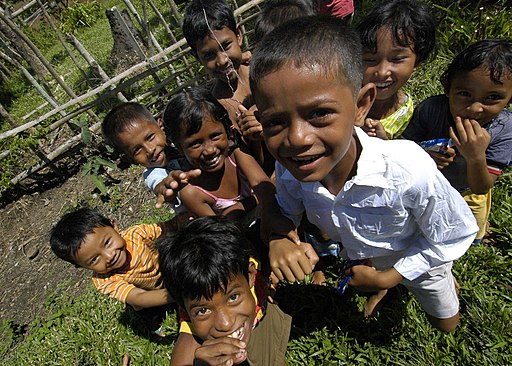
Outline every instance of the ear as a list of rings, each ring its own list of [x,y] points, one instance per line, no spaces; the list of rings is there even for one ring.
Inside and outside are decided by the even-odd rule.
[[[257,270],[254,262],[253,261],[249,261],[248,276],[249,287],[252,288],[254,285],[256,278]]]
[[[164,131],[165,131],[165,127],[163,118],[160,116],[156,118],[157,125]]]
[[[354,123],[357,126],[363,126],[365,119],[375,100],[376,96],[376,88],[375,84],[371,83],[366,83],[368,84],[363,85],[358,93],[356,101],[356,108],[357,106],[356,117]]]
[[[242,46],[243,38],[242,32],[240,26],[237,26],[235,34],[238,42],[239,47],[240,46]]]

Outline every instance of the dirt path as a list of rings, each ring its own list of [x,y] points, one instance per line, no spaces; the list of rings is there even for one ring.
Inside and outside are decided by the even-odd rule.
[[[22,325],[28,324],[39,314],[44,314],[44,304],[49,294],[63,291],[78,294],[90,285],[90,272],[77,268],[56,258],[51,251],[49,244],[49,230],[66,210],[76,206],[80,202],[87,202],[91,205],[100,207],[105,214],[116,219],[122,228],[144,218],[144,206],[148,207],[152,197],[141,178],[141,169],[132,169],[112,173],[120,182],[116,187],[116,201],[105,204],[93,193],[94,187],[89,177],[83,177],[79,174],[72,177],[59,187],[24,197],[0,209],[0,321],[11,319],[16,323]]]

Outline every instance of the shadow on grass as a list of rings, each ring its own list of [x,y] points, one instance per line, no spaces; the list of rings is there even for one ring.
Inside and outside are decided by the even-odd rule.
[[[343,296],[338,295],[334,288],[325,286],[297,284],[287,284],[280,285],[275,297],[281,309],[293,317],[291,339],[295,339],[307,335],[313,331],[324,328],[331,332],[344,332],[348,337],[356,339],[362,343],[369,342],[377,346],[384,346],[390,344],[396,334],[402,331],[402,320],[405,314],[407,302],[410,296],[404,287],[398,286],[389,290],[387,295],[382,302],[382,306],[377,316],[366,319],[357,303],[363,301],[364,294],[358,293],[350,287]]]
[[[174,313],[178,314],[177,306],[171,304],[166,306],[153,308],[144,309],[140,311],[136,311],[130,306],[125,307],[119,318],[120,323],[131,328],[136,335],[148,339],[149,341],[164,345],[172,345],[176,340],[174,335],[168,334],[161,336],[156,334],[156,331],[161,328],[168,313]]]

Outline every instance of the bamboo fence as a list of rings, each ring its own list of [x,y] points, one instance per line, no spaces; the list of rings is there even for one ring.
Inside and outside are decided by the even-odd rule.
[[[95,154],[94,149],[85,149],[83,133],[92,134],[95,141],[101,141],[100,130],[101,120],[96,113],[106,104],[133,101],[141,102],[151,107],[158,105],[183,88],[204,80],[205,76],[195,60],[190,57],[188,47],[179,27],[167,23],[163,15],[164,11],[169,12],[181,23],[182,16],[174,0],[168,0],[168,10],[155,6],[153,0],[138,0],[142,6],[143,14],[139,14],[130,0],[123,0],[134,23],[138,24],[151,47],[141,50],[141,61],[114,76],[109,76],[75,35],[63,35],[53,24],[47,10],[47,4],[39,0],[33,0],[13,13],[0,8],[0,20],[9,26],[31,49],[39,58],[53,79],[66,94],[67,101],[59,103],[51,93],[49,85],[32,74],[16,54],[8,46],[4,40],[0,40],[0,60],[20,70],[35,89],[42,95],[46,102],[25,117],[30,120],[21,124],[16,125],[6,110],[1,108],[2,115],[12,128],[0,133],[0,143],[5,140],[38,132],[38,126],[45,125],[43,138],[39,139],[36,147],[32,147],[28,154],[32,155],[29,160],[34,162],[15,173],[5,187],[0,188],[2,193],[8,189],[14,187],[45,168],[55,169],[55,163],[65,157],[90,153]],[[26,35],[21,32],[15,22],[21,18],[24,10],[37,6],[41,17],[50,23],[65,51],[85,78],[89,69],[101,79],[101,84],[81,93],[72,90]],[[254,22],[263,0],[233,0],[229,2],[235,10],[235,14],[244,34],[244,49],[250,48],[248,35],[253,31]],[[173,43],[170,47],[162,48],[148,25],[150,16],[157,20]],[[147,78],[153,87],[132,96],[137,86]],[[0,152],[0,167],[11,151],[5,150]],[[76,121],[86,121],[86,125],[81,124]],[[81,63],[76,57],[82,57]],[[53,121],[49,126],[47,120]]]

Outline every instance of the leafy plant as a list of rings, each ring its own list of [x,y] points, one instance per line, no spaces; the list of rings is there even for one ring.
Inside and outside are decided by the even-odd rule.
[[[69,7],[61,13],[60,20],[60,28],[63,33],[76,33],[79,28],[86,27],[91,27],[98,19],[101,13],[101,6],[94,0],[93,1],[81,2],[75,2],[73,6]]]

